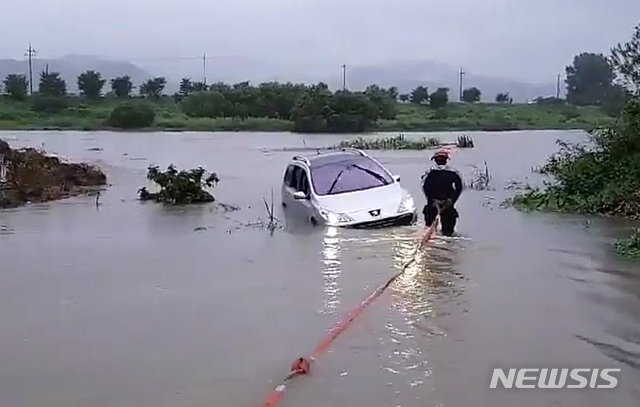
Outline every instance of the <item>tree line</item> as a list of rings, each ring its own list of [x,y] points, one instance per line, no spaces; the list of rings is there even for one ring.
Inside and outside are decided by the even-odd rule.
[[[95,100],[102,98],[104,88],[107,82],[98,71],[88,70],[78,75],[77,84],[81,96]],[[60,77],[60,73],[56,72],[41,71],[37,91],[39,96],[60,97],[68,95],[66,81]],[[9,74],[3,81],[5,95],[14,100],[28,100],[28,89],[29,81],[24,74]],[[132,96],[134,85],[129,75],[115,77],[109,81],[112,94],[118,99],[127,99]],[[139,95],[146,97],[161,97],[167,82],[165,77],[157,77],[148,80],[139,86]]]
[[[434,108],[444,107],[449,101],[449,88],[440,87],[431,94],[426,86],[418,86],[409,93],[405,94],[398,94],[397,88],[391,87],[391,93],[397,101],[419,105],[428,105]],[[80,95],[89,99],[97,100],[103,97],[103,90],[108,81],[102,77],[101,73],[93,70],[88,70],[78,76],[77,85]],[[67,85],[65,80],[60,77],[60,73],[43,71],[40,75],[37,93],[41,95],[52,96],[67,96]],[[179,88],[179,92],[172,96],[180,101],[186,96],[194,93],[208,91],[217,91],[228,92],[229,85],[222,83],[216,83],[209,85],[201,81],[193,81],[189,78],[182,78]],[[24,74],[10,74],[3,81],[6,96],[15,100],[26,100],[28,96],[28,80]],[[111,96],[120,99],[127,99],[133,96],[134,86],[130,76],[117,76],[109,81]],[[163,96],[167,81],[165,77],[155,77],[144,82],[138,87],[140,97],[159,98]],[[477,87],[471,87],[463,90],[461,102],[470,103],[480,102],[482,93]],[[495,98],[496,103],[512,103],[513,99],[506,93],[498,93]],[[248,82],[242,82],[231,86],[249,89]],[[304,85],[295,85],[296,88]]]

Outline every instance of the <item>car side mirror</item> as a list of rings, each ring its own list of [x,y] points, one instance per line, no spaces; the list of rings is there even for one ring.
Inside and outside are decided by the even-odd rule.
[[[399,175],[394,175],[393,178],[396,182],[400,182],[401,178]]]
[[[307,199],[307,195],[304,192],[300,191],[296,191],[293,195],[294,199],[299,200],[303,200]]]

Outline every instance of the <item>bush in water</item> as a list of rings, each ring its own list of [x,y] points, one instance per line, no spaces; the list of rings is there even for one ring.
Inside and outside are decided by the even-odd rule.
[[[633,98],[625,107],[617,123],[609,128],[594,130],[589,135],[592,146],[588,147],[582,144],[571,144],[560,142],[561,150],[550,158],[540,172],[552,176],[555,182],[547,184],[545,190],[533,189],[522,195],[515,197],[513,203],[531,209],[546,209],[587,214],[601,214],[621,216],[629,218],[640,219],[640,98]]]
[[[367,150],[422,150],[436,147],[442,145],[439,139],[435,137],[428,138],[424,137],[418,140],[410,140],[405,138],[404,134],[399,134],[401,135],[382,138],[372,139],[366,139],[361,137],[351,140],[344,140],[338,144],[335,148],[353,148]]]
[[[640,229],[636,228],[630,236],[615,243],[615,248],[616,252],[622,255],[629,257],[633,257],[637,258],[640,257]]]
[[[140,103],[126,102],[113,109],[106,123],[111,127],[129,129],[149,127],[153,125],[155,118],[155,110],[149,103]]]
[[[633,219],[640,219],[640,97],[636,97],[627,102],[617,122],[611,127],[592,131],[588,134],[592,145],[560,143],[562,149],[550,158],[540,172],[551,176],[555,182],[547,182],[545,189],[531,189],[525,193],[512,198],[511,203],[520,208],[531,210],[548,210],[587,214],[600,214],[618,216]],[[629,255],[630,250],[617,250],[621,253]]]
[[[216,173],[212,173],[208,177],[204,178],[206,171],[200,167],[196,169],[177,171],[173,165],[170,165],[165,172],[159,171],[158,166],[150,166],[148,169],[147,179],[157,184],[160,188],[159,192],[155,193],[150,193],[144,186],[138,190],[140,201],[153,200],[157,202],[174,205],[198,203],[212,202],[216,199],[204,189],[212,187],[220,181]]]

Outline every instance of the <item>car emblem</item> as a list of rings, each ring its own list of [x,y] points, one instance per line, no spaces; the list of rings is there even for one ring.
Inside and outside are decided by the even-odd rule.
[[[370,215],[373,217],[379,216],[380,214],[380,209],[375,209],[377,210],[373,210],[369,211]]]

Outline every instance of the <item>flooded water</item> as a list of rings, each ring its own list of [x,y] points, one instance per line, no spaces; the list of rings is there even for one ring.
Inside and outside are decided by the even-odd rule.
[[[312,228],[289,220],[280,207],[279,190],[286,163],[294,153],[280,149],[330,145],[341,139],[331,135],[304,136],[288,134],[218,134],[34,133],[0,133],[14,147],[43,145],[47,150],[73,159],[95,161],[107,172],[111,185],[96,208],[94,197],[83,197],[0,212],[0,398],[6,407],[245,407],[261,405],[268,392],[283,379],[295,357],[308,355],[328,328],[398,269],[413,252],[415,236],[422,226],[367,230]],[[464,191],[459,203],[461,240],[436,239],[412,267],[361,315],[314,365],[311,376],[295,380],[284,394],[282,407],[371,406],[435,407],[488,406],[640,406],[640,273],[637,264],[615,258],[608,246],[627,223],[569,216],[528,214],[498,208],[497,202],[514,192],[503,189],[511,180],[536,182],[530,171],[556,149],[555,139],[581,139],[582,133],[524,132],[505,134],[471,133],[477,148],[457,151],[452,162],[468,180],[473,165],[488,165],[495,191]],[[205,206],[177,209],[136,201],[137,188],[146,185],[146,166],[172,164],[182,168],[203,167],[217,172],[222,181],[213,191],[219,201],[240,206],[242,210],[224,214]],[[616,389],[489,390],[492,370],[496,368],[622,368]],[[429,164],[427,151],[371,152],[401,178],[421,207],[419,178]],[[277,215],[287,226],[272,236],[262,228],[239,226],[265,217],[263,199],[274,189]]]

